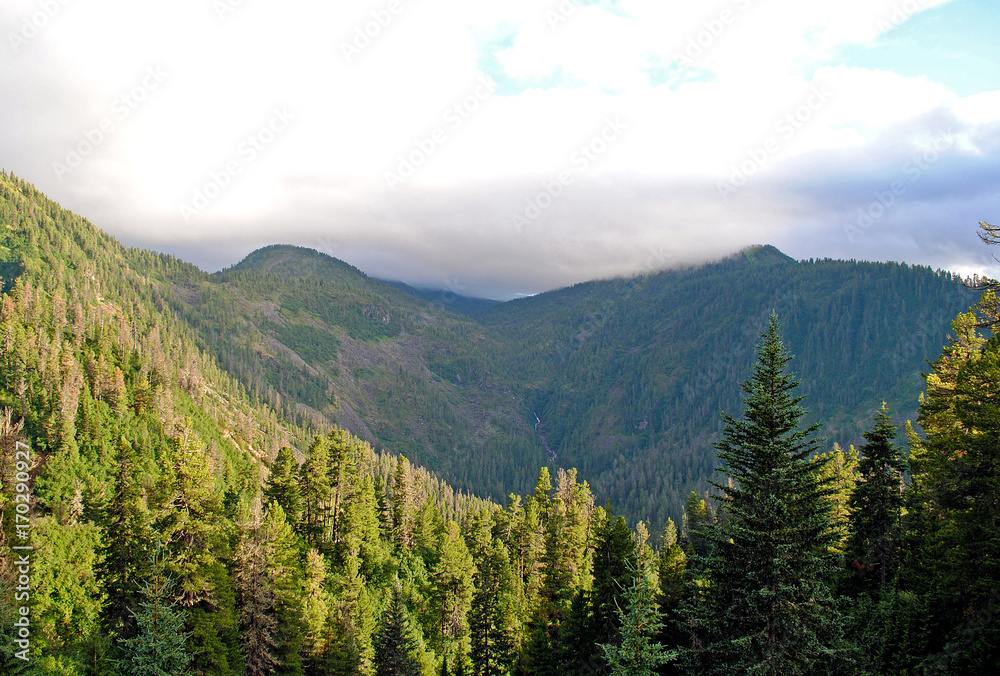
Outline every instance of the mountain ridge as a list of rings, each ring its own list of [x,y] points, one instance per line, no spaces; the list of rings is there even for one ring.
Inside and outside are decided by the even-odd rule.
[[[210,274],[168,255],[126,247],[97,230],[83,237],[92,257],[107,253],[132,261],[142,272],[128,284],[158,307],[170,310],[198,347],[253,399],[282,414],[299,430],[341,427],[355,432],[378,449],[405,454],[459,488],[501,500],[511,493],[529,493],[539,465],[578,467],[599,493],[631,517],[659,526],[668,516],[677,519],[689,491],[704,492],[716,466],[712,444],[724,412],[740,407],[738,382],[746,376],[757,334],[772,309],[780,314],[812,417],[832,443],[855,443],[872,410],[886,398],[898,421],[913,419],[924,364],[941,352],[951,319],[975,300],[952,274],[904,264],[825,260],[795,261],[770,245],[753,246],[718,262],[626,278],[591,281],[462,313],[387,281],[374,279],[346,262],[304,247],[274,245],[257,250],[233,266]],[[55,219],[71,217],[54,207],[45,207],[38,201]]]

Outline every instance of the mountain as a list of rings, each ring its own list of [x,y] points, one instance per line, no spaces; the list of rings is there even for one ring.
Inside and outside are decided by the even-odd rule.
[[[865,422],[884,399],[898,421],[913,419],[927,361],[939,355],[951,319],[975,299],[951,274],[903,264],[824,260],[795,261],[771,246],[754,247],[717,263],[625,279],[590,282],[504,303],[457,299],[371,278],[342,261],[306,248],[267,246],[228,269],[211,275],[169,256],[126,248],[96,230],[65,236],[87,242],[84,259],[117,261],[129,267],[102,270],[81,260],[74,268],[118,286],[119,300],[167,323],[228,385],[291,426],[278,436],[302,449],[309,430],[341,426],[384,450],[404,454],[460,488],[498,499],[531,491],[538,466],[577,467],[599,495],[633,518],[659,525],[669,516],[677,519],[689,491],[704,492],[716,466],[712,444],[720,429],[722,413],[740,409],[739,382],[747,376],[757,336],[772,310],[778,313],[806,399],[807,419],[820,423],[828,444],[857,443]],[[74,219],[37,194],[38,207],[58,222]],[[17,262],[8,262],[0,272],[10,286]],[[184,364],[194,359],[179,353],[170,358]],[[272,453],[281,443],[268,440]]]
[[[997,419],[991,394],[1000,375],[997,341],[978,334],[974,314],[959,315],[952,325],[958,337],[935,364],[919,414],[927,434],[911,436],[910,486],[890,419],[880,414],[860,464],[832,452],[808,459],[784,451],[797,437],[780,422],[799,418],[786,390],[774,313],[780,314],[810,412],[831,441],[851,441],[884,397],[897,417],[910,415],[925,354],[937,354],[949,315],[973,298],[951,275],[897,264],[792,260],[770,247],[755,247],[715,264],[635,278],[588,283],[505,304],[466,303],[458,313],[317,252],[289,246],[267,247],[213,276],[170,256],[125,247],[13,175],[0,175],[0,638],[0,673],[117,675],[135,669],[214,676],[389,673],[403,663],[410,673],[614,673],[608,664],[640,643],[652,650],[628,658],[653,663],[681,652],[685,672],[698,673],[703,660],[725,672],[732,653],[747,661],[746,625],[791,665],[858,659],[858,674],[945,664],[962,673],[982,673],[995,663],[996,534]],[[740,489],[726,492],[727,518],[716,522],[710,500],[688,500],[681,532],[669,521],[655,550],[647,526],[598,505],[609,497],[631,518],[664,519],[685,494],[711,477],[720,410],[746,417],[750,434],[728,435],[727,456],[748,461],[726,469]],[[503,503],[474,496],[380,447],[401,449],[485,492],[522,491]],[[736,384],[754,363],[755,398],[744,412]],[[755,360],[750,350],[765,322],[772,328],[765,345],[779,361]],[[782,590],[785,611],[759,605],[762,587]],[[660,618],[671,622],[659,637],[649,634]],[[804,621],[815,640],[800,641]],[[830,491],[811,478],[831,477]],[[333,424],[349,425],[370,443]]]
[[[772,310],[780,316],[784,338],[795,358],[790,366],[802,381],[808,422],[818,422],[828,443],[852,444],[860,441],[863,427],[884,399],[897,420],[913,419],[927,361],[938,356],[952,318],[976,300],[951,274],[901,264],[824,260],[794,261],[772,247],[757,247],[714,264],[629,279],[587,283],[503,304],[478,315],[476,320],[504,342],[502,359],[554,456],[562,466],[578,466],[599,492],[634,515],[659,523],[674,515],[690,490],[702,491],[716,464],[712,444],[721,427],[721,413],[741,410],[739,383],[747,377],[756,341]]]
[[[412,296],[388,283],[371,279],[350,265],[312,250],[288,246],[270,246],[253,253],[238,264],[217,274],[167,275],[173,291],[166,299],[173,311],[197,331],[200,345],[253,393],[304,426],[322,427],[334,424],[350,430],[384,449],[390,449],[434,470],[460,487],[502,498],[512,490],[532,485],[539,467],[547,460],[509,385],[498,378],[491,360],[501,349],[484,328],[469,319]]]
[[[199,332],[200,344],[251,390],[305,424],[335,423],[356,432],[379,447],[407,454],[459,486],[501,499],[510,492],[530,492],[536,465],[578,467],[600,495],[632,517],[661,525],[669,515],[677,519],[689,491],[704,491],[716,465],[712,444],[721,426],[721,414],[740,408],[739,382],[746,377],[757,336],[772,310],[778,313],[807,397],[808,421],[819,423],[829,444],[860,442],[863,425],[884,399],[898,421],[913,419],[926,361],[938,355],[952,317],[974,302],[974,295],[948,273],[903,264],[824,260],[795,261],[771,246],[754,247],[714,264],[625,279],[591,282],[504,303],[461,303],[454,309],[428,293],[374,279],[329,256],[297,247],[273,246],[259,250],[225,272],[178,280],[172,308]]]

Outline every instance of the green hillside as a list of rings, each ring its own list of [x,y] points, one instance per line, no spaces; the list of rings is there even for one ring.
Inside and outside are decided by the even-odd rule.
[[[809,422],[819,422],[826,441],[844,446],[859,442],[864,424],[885,399],[900,421],[914,418],[928,360],[937,358],[953,315],[970,307],[976,296],[949,274],[899,264],[825,260],[796,262],[771,247],[761,247],[711,265],[630,279],[587,283],[494,307],[476,316],[479,322],[503,342],[502,369],[511,379],[560,464],[580,467],[599,491],[629,513],[659,523],[677,512],[691,489],[702,492],[716,463],[711,445],[721,426],[721,413],[740,409],[739,383],[747,376],[755,339],[772,309],[780,315],[796,372],[802,380]]]
[[[823,260],[796,262],[772,247],[756,247],[714,264],[632,278],[587,283],[500,304],[471,301],[444,303],[425,292],[377,280],[330,256],[298,247],[270,245],[220,273],[208,274],[168,256],[139,251],[125,252],[140,270],[149,302],[171,310],[181,331],[254,401],[260,402],[304,430],[343,426],[380,449],[403,453],[459,487],[498,499],[531,490],[537,466],[579,467],[602,497],[632,517],[660,526],[669,515],[676,519],[690,491],[704,492],[716,465],[712,444],[720,429],[721,414],[740,407],[738,384],[746,375],[755,338],[772,308],[780,315],[806,398],[808,420],[820,423],[828,444],[857,444],[864,422],[885,399],[899,422],[913,419],[927,361],[936,357],[947,334],[949,319],[972,304],[975,297],[948,274],[900,264]],[[122,249],[108,237],[99,235],[108,247]]]
[[[0,171],[0,673],[15,676],[377,676],[381,674],[539,676],[675,673],[987,673],[997,659],[999,436],[1000,339],[980,333],[994,318],[960,313],[945,341],[943,323],[972,297],[951,276],[900,265],[829,261],[794,262],[770,247],[752,249],[718,264],[626,280],[588,283],[500,306],[468,302],[455,314],[313,250],[270,246],[215,276],[163,254],[125,247],[16,177]],[[931,365],[907,461],[888,414],[871,414],[885,398],[892,412],[912,410],[923,359],[946,348]],[[716,438],[726,465],[706,501],[682,491],[707,484]],[[834,440],[850,441],[865,427],[862,453],[821,452]],[[458,489],[405,457],[380,450],[408,452],[462,482]],[[826,441],[805,428],[797,394],[804,394]],[[518,491],[503,502],[472,496],[462,484],[496,495]],[[794,350],[801,386],[788,372],[787,346]],[[666,520],[653,537],[642,516]],[[735,383],[742,379],[750,396],[741,403]],[[980,308],[997,308],[988,290]]]
[[[500,304],[464,303],[456,313],[418,293],[368,277],[351,266],[318,252],[287,245],[261,249],[222,273],[176,277],[170,306],[196,330],[200,344],[249,390],[302,425],[336,424],[350,429],[377,446],[406,454],[459,486],[501,499],[509,493],[529,491],[538,464],[581,468],[602,496],[627,514],[660,525],[670,516],[676,519],[690,491],[704,492],[717,463],[712,448],[724,412],[740,407],[738,384],[746,375],[754,340],[772,308],[781,316],[807,399],[808,420],[819,422],[829,445],[859,443],[863,424],[885,399],[901,422],[913,418],[927,360],[937,357],[951,318],[974,302],[974,296],[949,274],[901,264],[827,260],[796,262],[772,247],[757,247],[715,264],[639,277],[589,283]]]
[[[385,282],[373,280],[343,262],[311,250],[287,246],[272,246],[255,252],[235,266],[219,273],[170,277],[174,290],[168,299],[172,308],[198,332],[200,346],[217,356],[222,366],[253,393],[301,424],[320,428],[335,424],[352,431],[379,447],[401,453],[439,473],[457,486],[502,499],[512,491],[523,492],[532,486],[538,468],[547,461],[508,384],[498,378],[491,360],[501,349],[482,326],[410,295]]]

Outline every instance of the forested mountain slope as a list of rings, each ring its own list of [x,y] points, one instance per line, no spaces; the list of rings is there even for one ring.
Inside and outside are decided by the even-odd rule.
[[[450,313],[321,254],[291,247],[268,247],[216,276],[152,251],[127,249],[11,174],[0,173],[0,673],[35,675],[373,676],[380,673],[548,676],[621,673],[621,665],[666,664],[664,673],[827,672],[985,673],[997,661],[997,407],[1000,343],[976,330],[996,320],[961,314],[952,324],[953,340],[935,340],[949,314],[973,299],[950,276],[898,265],[827,261],[795,263],[769,247],[753,249],[718,264],[626,280],[586,284],[491,308],[465,306],[476,319]],[[932,366],[918,420],[927,434],[909,433],[911,485],[896,428],[883,411],[868,423],[861,455],[828,452],[798,425],[797,392],[832,439],[850,440],[883,398],[904,412],[912,403],[923,356],[946,350]],[[634,516],[670,514],[685,487],[705,485],[720,408],[733,413],[725,429],[726,493],[686,501],[681,529],[669,520],[654,550],[648,528],[598,506],[609,495]],[[494,493],[527,481],[533,457],[564,466],[585,463],[588,473],[544,468],[503,505],[461,492],[420,467],[329,425],[341,417],[381,444],[393,440]],[[754,364],[751,401],[739,402],[735,382]],[[794,352],[802,386],[787,374],[783,334]],[[988,290],[979,310],[989,316],[998,303]],[[713,502],[724,504],[726,519],[716,520]]]
[[[740,409],[739,383],[747,377],[754,342],[772,309],[780,316],[788,346],[795,357],[792,367],[802,380],[808,422],[818,422],[829,443],[857,443],[864,425],[884,399],[899,420],[913,419],[928,360],[938,357],[952,318],[975,302],[975,295],[949,274],[900,264],[825,260],[795,262],[772,247],[757,247],[715,264],[630,279],[592,282],[498,305],[476,316],[504,348],[499,360],[561,465],[579,467],[599,491],[629,513],[658,523],[676,512],[691,489],[701,492],[716,463],[711,444],[721,426],[721,413]]]
[[[312,250],[288,246],[271,246],[252,253],[237,265],[219,273],[170,277],[175,292],[170,297],[171,307],[198,332],[201,345],[218,357],[221,364],[251,391],[302,424],[319,427],[337,424],[383,448],[404,454],[460,486],[501,499],[513,491],[527,491],[546,457],[510,385],[497,374],[493,357],[501,352],[498,342],[478,324],[401,291],[393,285],[370,278],[346,263]]]
[[[0,341],[0,646],[0,674],[117,674],[124,639],[135,638],[144,599],[174,608],[180,619],[172,640],[191,662],[192,673],[232,676],[244,673],[243,620],[251,584],[246,575],[261,528],[271,528],[268,558],[279,545],[285,558],[263,560],[281,579],[282,611],[282,661],[301,675],[301,650],[317,662],[331,640],[325,605],[313,626],[311,649],[302,648],[301,608],[307,573],[324,605],[332,593],[322,554],[333,554],[332,522],[359,518],[360,507],[345,511],[345,502],[364,502],[365,562],[371,589],[365,617],[378,618],[384,601],[382,592],[401,565],[386,546],[389,524],[406,524],[407,542],[436,550],[445,521],[464,521],[470,513],[494,513],[500,506],[456,491],[410,461],[381,453],[342,430],[296,425],[248,391],[199,347],[195,331],[171,310],[180,303],[174,298],[207,276],[170,256],[124,247],[80,217],[62,209],[22,179],[0,171]],[[23,658],[14,656],[14,587],[19,579],[12,547],[30,544],[30,585],[18,592],[19,606],[31,610]],[[172,580],[173,593],[146,594],[163,575]],[[403,499],[396,521],[378,525],[378,518]],[[298,496],[299,460],[305,456],[305,492]],[[276,505],[260,499],[266,486],[283,497]],[[309,561],[300,533],[314,546]],[[341,473],[331,480],[329,464]]]
[[[704,491],[716,465],[712,443],[721,425],[720,413],[740,407],[738,383],[746,375],[754,340],[770,310],[779,312],[803,387],[810,421],[818,421],[829,444],[858,442],[863,423],[885,398],[898,420],[913,419],[927,361],[938,356],[952,317],[972,304],[974,295],[948,274],[899,264],[825,260],[796,262],[771,247],[758,247],[714,264],[626,279],[591,282],[506,303],[442,302],[425,293],[370,278],[346,263],[311,250],[287,246],[267,246],[220,273],[208,274],[168,256],[124,249],[105,235],[95,235],[108,250],[120,250],[143,275],[133,286],[171,314],[184,334],[255,400],[280,413],[298,428],[345,427],[380,448],[404,454],[462,488],[499,499],[530,490],[537,466],[579,467],[601,496],[632,517],[661,525],[669,515],[676,519],[690,490]]]

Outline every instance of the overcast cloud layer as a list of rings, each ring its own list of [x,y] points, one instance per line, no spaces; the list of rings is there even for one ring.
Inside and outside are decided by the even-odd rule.
[[[794,256],[908,261],[959,271],[997,273],[995,262],[974,235],[977,220],[999,221],[1000,63],[994,42],[1000,15],[989,0],[845,0],[823,4],[794,0],[730,0],[690,3],[656,0],[551,1],[383,0],[353,3],[259,0],[176,0],[167,4],[116,0],[0,0],[0,164],[129,244],[173,252],[211,271],[234,263],[255,248],[270,243],[300,243],[350,261],[372,275],[503,299],[598,277],[651,271],[720,257],[752,243],[772,243]]]

